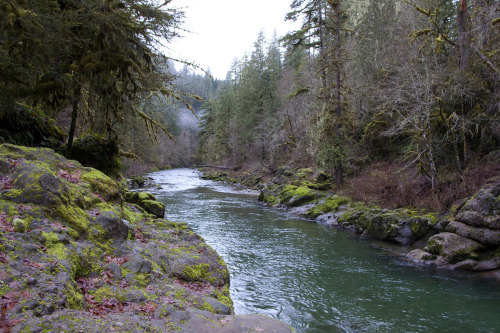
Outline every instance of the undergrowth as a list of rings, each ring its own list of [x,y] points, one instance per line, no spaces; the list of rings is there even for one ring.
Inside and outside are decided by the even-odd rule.
[[[413,207],[419,209],[430,209],[435,211],[446,212],[458,205],[465,199],[475,193],[488,179],[500,175],[500,164],[491,158],[485,158],[469,165],[461,177],[456,171],[444,169],[439,176],[440,181],[437,190],[432,190],[430,180],[426,177],[419,174],[416,168],[404,169],[404,164],[400,163],[382,162],[374,163],[366,166],[359,176],[347,180],[339,193],[356,201],[360,201],[390,209],[405,207]]]

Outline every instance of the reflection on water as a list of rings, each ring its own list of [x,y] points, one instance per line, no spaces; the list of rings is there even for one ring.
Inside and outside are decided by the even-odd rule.
[[[415,267],[389,254],[385,249],[390,247],[359,240],[350,234],[293,217],[283,212],[262,206],[244,190],[223,184],[200,179],[198,172],[187,169],[177,169],[150,174],[161,187],[152,192],[166,204],[166,218],[176,221],[185,221],[211,245],[226,261],[231,275],[231,292],[236,314],[261,313],[283,320],[300,332],[500,332],[500,287],[498,283],[455,272],[444,272],[424,267]]]

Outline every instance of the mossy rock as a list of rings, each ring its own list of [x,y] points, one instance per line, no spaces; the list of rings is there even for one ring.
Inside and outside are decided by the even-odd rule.
[[[152,194],[145,192],[125,192],[124,197],[127,202],[139,205],[142,208],[147,212],[159,218],[163,218],[165,215],[165,208],[164,204],[156,200],[156,199]]]
[[[266,194],[265,192],[261,192],[258,197],[258,201],[266,203],[266,204],[271,206],[275,205],[278,201],[278,200],[275,196]]]
[[[323,200],[317,205],[312,207],[307,211],[306,216],[312,218],[316,218],[317,216],[331,212],[337,212],[340,206],[348,204],[350,200],[347,198],[339,196],[331,196]]]
[[[3,144],[0,148],[0,171],[3,177],[8,177],[8,185],[0,193],[0,249],[2,256],[0,267],[3,285],[0,289],[0,297],[15,289],[16,306],[5,308],[3,315],[15,324],[11,331],[77,332],[81,331],[102,332],[117,330],[124,332],[165,331],[218,332],[229,324],[231,331],[254,331],[293,332],[291,328],[277,320],[262,316],[255,318],[235,316],[229,292],[229,273],[223,259],[185,224],[154,218],[136,204],[123,202],[120,185],[101,172],[65,158],[47,149],[35,149]],[[150,194],[128,194],[143,202],[152,199]]]
[[[281,193],[280,196],[280,203],[286,205],[290,207],[295,207],[303,205],[308,203],[318,198],[320,196],[316,192],[312,190],[307,187],[303,186],[298,187],[293,185],[287,185]]]
[[[145,183],[146,180],[141,176],[136,176],[131,179],[131,185],[134,186],[143,187]]]
[[[433,236],[429,239],[425,251],[426,251],[432,254],[443,257],[447,262],[451,264],[471,258],[476,258],[476,252],[485,249],[485,246],[473,240],[458,235],[453,233],[445,232]]]
[[[437,222],[437,217],[433,214],[423,214],[419,215],[419,212],[412,212],[405,210],[383,210],[377,207],[367,207],[361,204],[351,204],[351,207],[338,218],[339,225],[343,228],[350,228],[354,227],[357,233],[361,233],[365,236],[404,244],[411,244],[427,235],[432,229]]]
[[[289,166],[282,166],[275,172],[279,175],[282,175],[286,177],[291,177],[295,175],[295,172],[293,168]]]

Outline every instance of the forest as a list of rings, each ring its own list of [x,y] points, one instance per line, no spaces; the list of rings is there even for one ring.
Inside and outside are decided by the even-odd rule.
[[[301,22],[301,29],[267,40],[262,33],[258,35],[250,51],[232,64],[225,80],[219,80],[187,61],[170,58],[162,53],[162,46],[182,34],[183,13],[170,0],[155,3],[145,0],[49,1],[13,0],[0,2],[0,141],[23,145],[48,147],[116,177],[135,175],[162,168],[207,164],[238,168],[240,173],[273,174],[282,166],[320,170],[331,177],[332,190],[359,200],[389,207],[418,207],[444,211],[478,189],[487,179],[499,174],[500,106],[500,5],[495,0],[350,0],[292,0],[286,20]]]
[[[199,152],[199,158],[217,164],[237,166],[274,172],[283,165],[324,170],[334,178],[335,190],[359,200],[389,207],[415,207],[448,210],[457,200],[472,192],[487,179],[499,173],[499,55],[499,5],[497,1],[449,1],[445,0],[403,1],[391,0],[371,1],[295,0],[286,19],[302,22],[301,29],[267,42],[261,34],[256,40],[250,53],[234,63],[226,81],[221,84],[216,97],[206,104],[207,111],[202,118]]]

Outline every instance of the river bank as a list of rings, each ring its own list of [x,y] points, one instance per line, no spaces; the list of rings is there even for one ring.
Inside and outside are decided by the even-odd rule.
[[[94,169],[83,167],[78,162],[68,160],[49,149],[40,149],[1,144],[0,152],[0,331],[5,332],[39,332],[46,331],[95,332],[111,331],[128,332],[246,332],[250,330],[273,332],[293,332],[289,326],[277,320],[261,315],[235,316],[229,292],[229,273],[223,259],[184,223],[173,222],[164,218],[164,206],[148,193],[128,192],[125,182],[120,183]]]
[[[332,192],[328,176],[322,173],[315,174],[309,169],[295,170],[289,167],[283,167],[271,176],[261,177],[247,174],[239,175],[213,170],[204,170],[207,179],[240,183],[254,188],[260,191],[258,200],[269,206],[286,210],[292,213],[312,220],[318,223],[327,225],[353,233],[362,238],[381,240],[401,245],[401,254],[407,260],[419,265],[433,266],[442,269],[476,272],[500,280],[500,177],[492,178],[474,195],[461,203],[454,211],[446,214],[405,208],[390,210],[353,201],[349,198],[336,195]]]

